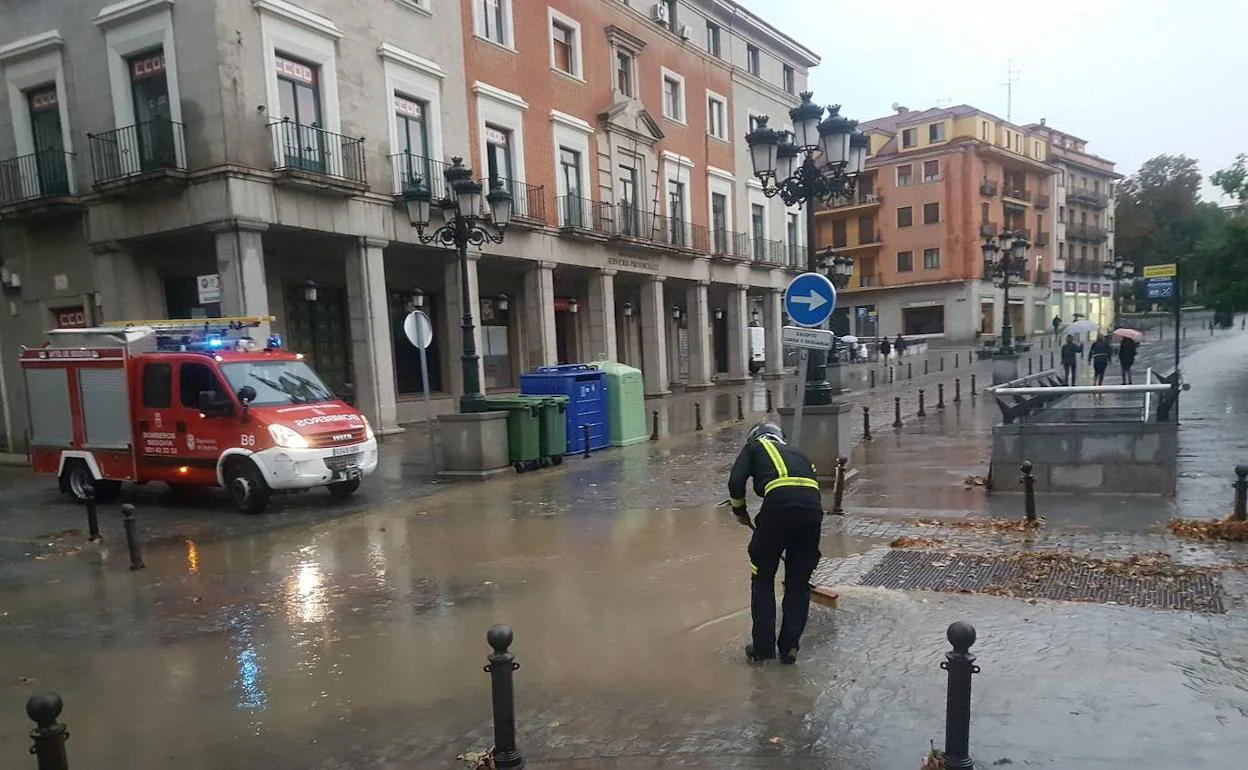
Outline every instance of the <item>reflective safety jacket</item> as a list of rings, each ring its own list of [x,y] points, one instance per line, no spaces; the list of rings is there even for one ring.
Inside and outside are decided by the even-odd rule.
[[[803,454],[783,443],[765,436],[745,445],[737,457],[729,478],[730,504],[735,508],[744,507],[748,480],[752,478],[755,493],[764,500],[763,507],[809,508],[814,511],[823,511],[815,467]]]

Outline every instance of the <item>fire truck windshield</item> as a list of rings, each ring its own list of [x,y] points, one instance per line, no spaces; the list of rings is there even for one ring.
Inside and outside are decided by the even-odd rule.
[[[266,406],[313,403],[333,400],[335,396],[323,383],[313,369],[301,360],[276,360],[272,361],[248,361],[225,363],[220,366],[235,393],[244,386],[249,385],[255,389],[257,396],[251,404],[257,406]]]

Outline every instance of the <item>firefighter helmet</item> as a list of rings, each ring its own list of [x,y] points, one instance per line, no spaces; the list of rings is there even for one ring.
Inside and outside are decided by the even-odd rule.
[[[751,428],[746,438],[746,444],[751,443],[765,436],[782,442],[785,440],[782,429],[774,423],[769,421],[761,421]]]

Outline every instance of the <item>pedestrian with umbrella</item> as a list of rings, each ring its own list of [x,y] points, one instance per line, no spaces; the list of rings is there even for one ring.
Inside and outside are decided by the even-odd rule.
[[[1119,349],[1119,358],[1122,374],[1122,380],[1124,384],[1133,384],[1132,372],[1131,370],[1137,354],[1139,344],[1142,340],[1144,335],[1140,332],[1133,329],[1120,328],[1113,332],[1114,336],[1122,338]]]
[[[1066,385],[1071,386],[1075,384],[1077,362],[1083,350],[1083,346],[1076,342],[1073,335],[1067,334],[1065,343],[1061,349],[1061,357]]]

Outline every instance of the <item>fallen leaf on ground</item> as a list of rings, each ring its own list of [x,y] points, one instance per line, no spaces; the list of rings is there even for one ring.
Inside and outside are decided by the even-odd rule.
[[[969,487],[980,486],[986,486],[987,480],[985,477],[977,475],[972,475],[967,477],[964,481],[965,486]]]
[[[1033,521],[1022,519],[977,518],[942,520],[926,518],[917,519],[908,522],[911,526],[920,527],[945,527],[982,532],[1002,533],[1007,532],[1030,532],[1042,527],[1044,523],[1044,517],[1039,517]]]
[[[488,751],[482,752],[467,752],[457,755],[456,759],[469,765],[475,770],[492,770],[496,767],[493,757],[493,748]]]
[[[1219,540],[1243,542],[1248,541],[1248,521],[1237,520],[1232,516],[1220,520],[1172,519],[1166,527],[1177,536],[1189,539],[1200,540]]]
[[[897,548],[917,548],[928,547],[942,544],[946,541],[936,538],[913,537],[902,534],[890,543],[890,547]]]

